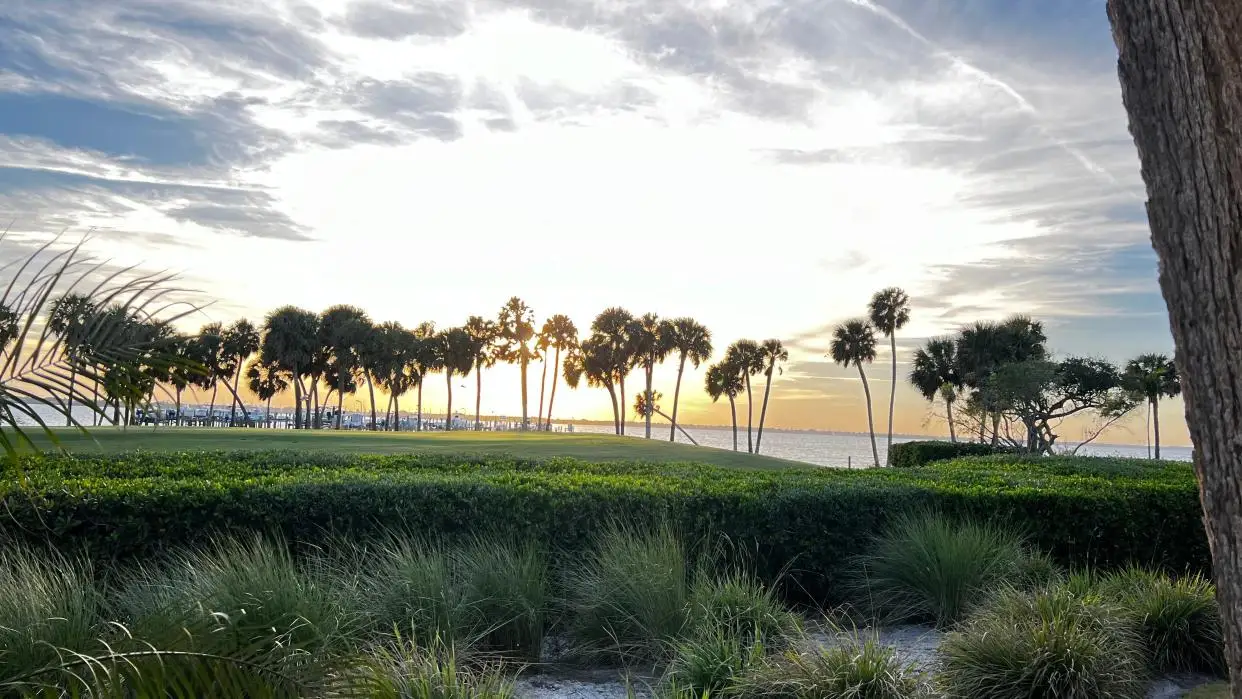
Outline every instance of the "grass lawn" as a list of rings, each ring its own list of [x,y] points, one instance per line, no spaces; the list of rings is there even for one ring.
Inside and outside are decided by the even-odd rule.
[[[56,430],[60,443],[71,452],[119,452],[139,449],[153,451],[215,451],[288,450],[378,454],[441,453],[507,455],[542,460],[558,457],[571,457],[589,461],[698,462],[727,467],[762,469],[799,467],[816,468],[805,463],[718,449],[671,443],[662,440],[592,434],[489,432],[454,432],[394,433],[349,431],[271,430],[261,429],[133,427],[127,429],[107,428],[90,429],[89,434],[67,429]]]
[[[1191,691],[1185,695],[1185,699],[1229,699],[1230,696],[1228,683],[1222,682],[1199,687]]]

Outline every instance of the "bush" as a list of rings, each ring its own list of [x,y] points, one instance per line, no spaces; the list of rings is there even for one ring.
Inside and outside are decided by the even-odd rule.
[[[1100,583],[1101,592],[1118,603],[1141,637],[1151,668],[1158,673],[1194,672],[1223,676],[1227,669],[1223,652],[1224,640],[1214,587],[1210,581],[1198,575],[1174,579],[1165,574],[1133,567],[1104,577]]]
[[[699,634],[723,633],[740,638],[744,642],[762,641],[770,647],[783,647],[788,640],[798,635],[801,630],[800,618],[785,607],[775,594],[772,588],[766,587],[758,580],[739,571],[728,572],[721,574],[704,571],[697,575],[690,593],[689,619]]]
[[[1066,586],[1058,586],[1030,593],[1011,589],[999,595],[989,606],[970,619],[960,630],[949,634],[941,644],[942,662],[940,677],[946,697],[953,699],[1010,699],[1014,697],[1056,697],[1060,699],[1141,699],[1146,689],[1145,672],[1139,640],[1117,610],[1095,598],[1076,595]]]
[[[41,554],[19,545],[0,549],[0,682],[58,662],[60,651],[83,652],[102,647],[97,638],[100,631],[100,598],[89,566],[82,561],[53,554]]]
[[[765,647],[757,631],[719,628],[701,630],[687,640],[678,643],[667,673],[665,694],[672,696],[701,697],[705,695],[719,695],[732,693],[747,674],[764,659]]]
[[[480,538],[457,552],[464,585],[464,601],[472,622],[472,629],[483,649],[501,652],[528,660],[539,661],[542,652],[549,601],[547,561],[531,541],[523,543],[496,538]]]
[[[398,630],[410,633],[419,638],[439,638],[451,643],[470,642],[471,616],[468,608],[465,585],[453,554],[445,547],[417,539],[393,535],[387,538],[376,550],[376,565],[367,582],[371,625],[380,632]]]
[[[1011,448],[972,442],[951,442],[950,441],[912,441],[893,444],[890,450],[890,466],[900,468],[909,468],[923,466],[932,462],[950,460],[964,457],[1014,454],[1018,452]]]
[[[922,678],[911,666],[901,663],[892,648],[881,645],[874,639],[863,640],[853,636],[843,636],[827,647],[790,651],[768,661],[747,675],[739,687],[738,694],[745,697],[769,697],[785,699],[909,699],[927,696]]]
[[[320,544],[329,532],[362,541],[393,527],[451,541],[499,530],[519,540],[545,542],[553,556],[573,558],[590,549],[600,528],[612,520],[668,521],[690,541],[722,537],[757,551],[752,570],[767,584],[780,580],[786,595],[810,594],[818,602],[838,604],[854,556],[865,553],[870,541],[859,533],[882,531],[897,512],[930,507],[953,517],[1002,520],[1066,567],[1116,567],[1134,560],[1176,571],[1207,571],[1209,560],[1194,474],[1189,465],[1092,458],[1053,458],[1017,463],[999,456],[940,462],[916,469],[805,469],[750,471],[692,464],[590,463],[567,459],[537,462],[507,458],[434,455],[371,456],[284,453],[136,454],[83,457],[49,456],[22,460],[27,484],[0,477],[0,497],[6,497],[13,534],[86,549],[102,559],[148,559],[172,548],[198,542],[212,529],[229,534],[275,532],[300,546]]]
[[[353,670],[348,685],[353,691],[346,696],[363,696],[373,699],[509,699],[514,696],[514,685],[504,676],[501,665],[489,661],[465,663],[452,643],[435,637],[420,645],[399,636],[393,644],[370,649],[359,667]]]
[[[860,559],[861,571],[860,585],[871,608],[882,617],[895,622],[930,622],[942,627],[956,623],[990,591],[1003,584],[1015,583],[1023,572],[1023,562],[1028,556],[1022,539],[1002,527],[988,523],[965,522],[957,523],[942,515],[913,514],[900,517],[874,544],[873,551]]]

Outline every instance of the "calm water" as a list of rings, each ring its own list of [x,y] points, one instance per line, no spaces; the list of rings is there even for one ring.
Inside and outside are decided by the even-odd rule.
[[[866,434],[784,431],[765,429],[762,444],[762,453],[769,456],[827,466],[866,466],[872,462],[869,439]],[[725,449],[732,449],[732,431],[727,428],[707,428],[691,427],[686,429],[701,446]],[[1079,453],[1087,455],[1147,458],[1147,446],[1091,444],[1082,448]],[[1190,461],[1191,448],[1163,446],[1162,458]],[[596,433],[613,433],[610,425],[579,425],[574,425],[575,432]],[[51,425],[64,425],[64,419],[50,410],[39,409]],[[84,424],[91,424],[91,412],[83,408],[75,408],[75,417]],[[668,439],[668,425],[653,425],[653,438]],[[627,435],[642,439],[643,431],[642,424],[627,425]],[[877,445],[881,463],[885,462],[884,436],[877,436]],[[739,448],[744,451],[746,447],[745,428],[738,430]],[[894,436],[894,443],[926,438]],[[687,443],[680,431],[677,436],[680,443]]]

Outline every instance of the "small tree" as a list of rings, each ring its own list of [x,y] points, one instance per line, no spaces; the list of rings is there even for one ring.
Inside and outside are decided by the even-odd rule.
[[[1159,412],[1159,402],[1162,397],[1174,398],[1181,394],[1181,385],[1175,364],[1164,354],[1145,354],[1129,361],[1122,376],[1123,385],[1135,399],[1146,401],[1153,422],[1154,434],[1154,458],[1159,460],[1161,452]]]

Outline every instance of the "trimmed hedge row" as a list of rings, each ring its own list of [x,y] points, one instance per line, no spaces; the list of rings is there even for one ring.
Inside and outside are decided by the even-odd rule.
[[[451,538],[488,530],[545,542],[558,552],[580,551],[603,522],[617,517],[645,521],[668,518],[690,538],[723,536],[753,554],[760,573],[772,580],[787,570],[786,584],[833,602],[852,561],[894,514],[918,507],[939,509],[948,514],[1001,518],[1025,532],[1064,564],[1109,567],[1135,562],[1178,570],[1207,570],[1209,560],[1194,477],[1189,465],[1105,459],[1048,459],[1026,462],[996,457],[942,462],[914,469],[746,471],[693,464],[591,463],[566,459],[538,462],[508,458],[428,455],[351,456],[278,452],[229,454],[136,454],[82,458],[62,456],[34,457],[6,467],[0,492],[7,510],[0,526],[14,536],[51,542],[62,548],[86,547],[95,557],[120,560],[151,556],[169,547],[201,542],[209,532],[276,531],[297,542],[315,544],[336,533],[359,538],[390,527]]]
[[[907,468],[921,466],[934,462],[974,456],[1013,455],[1017,453],[1014,449],[1000,446],[994,447],[988,444],[972,442],[914,441],[895,444],[890,449],[890,463],[892,467]]]

